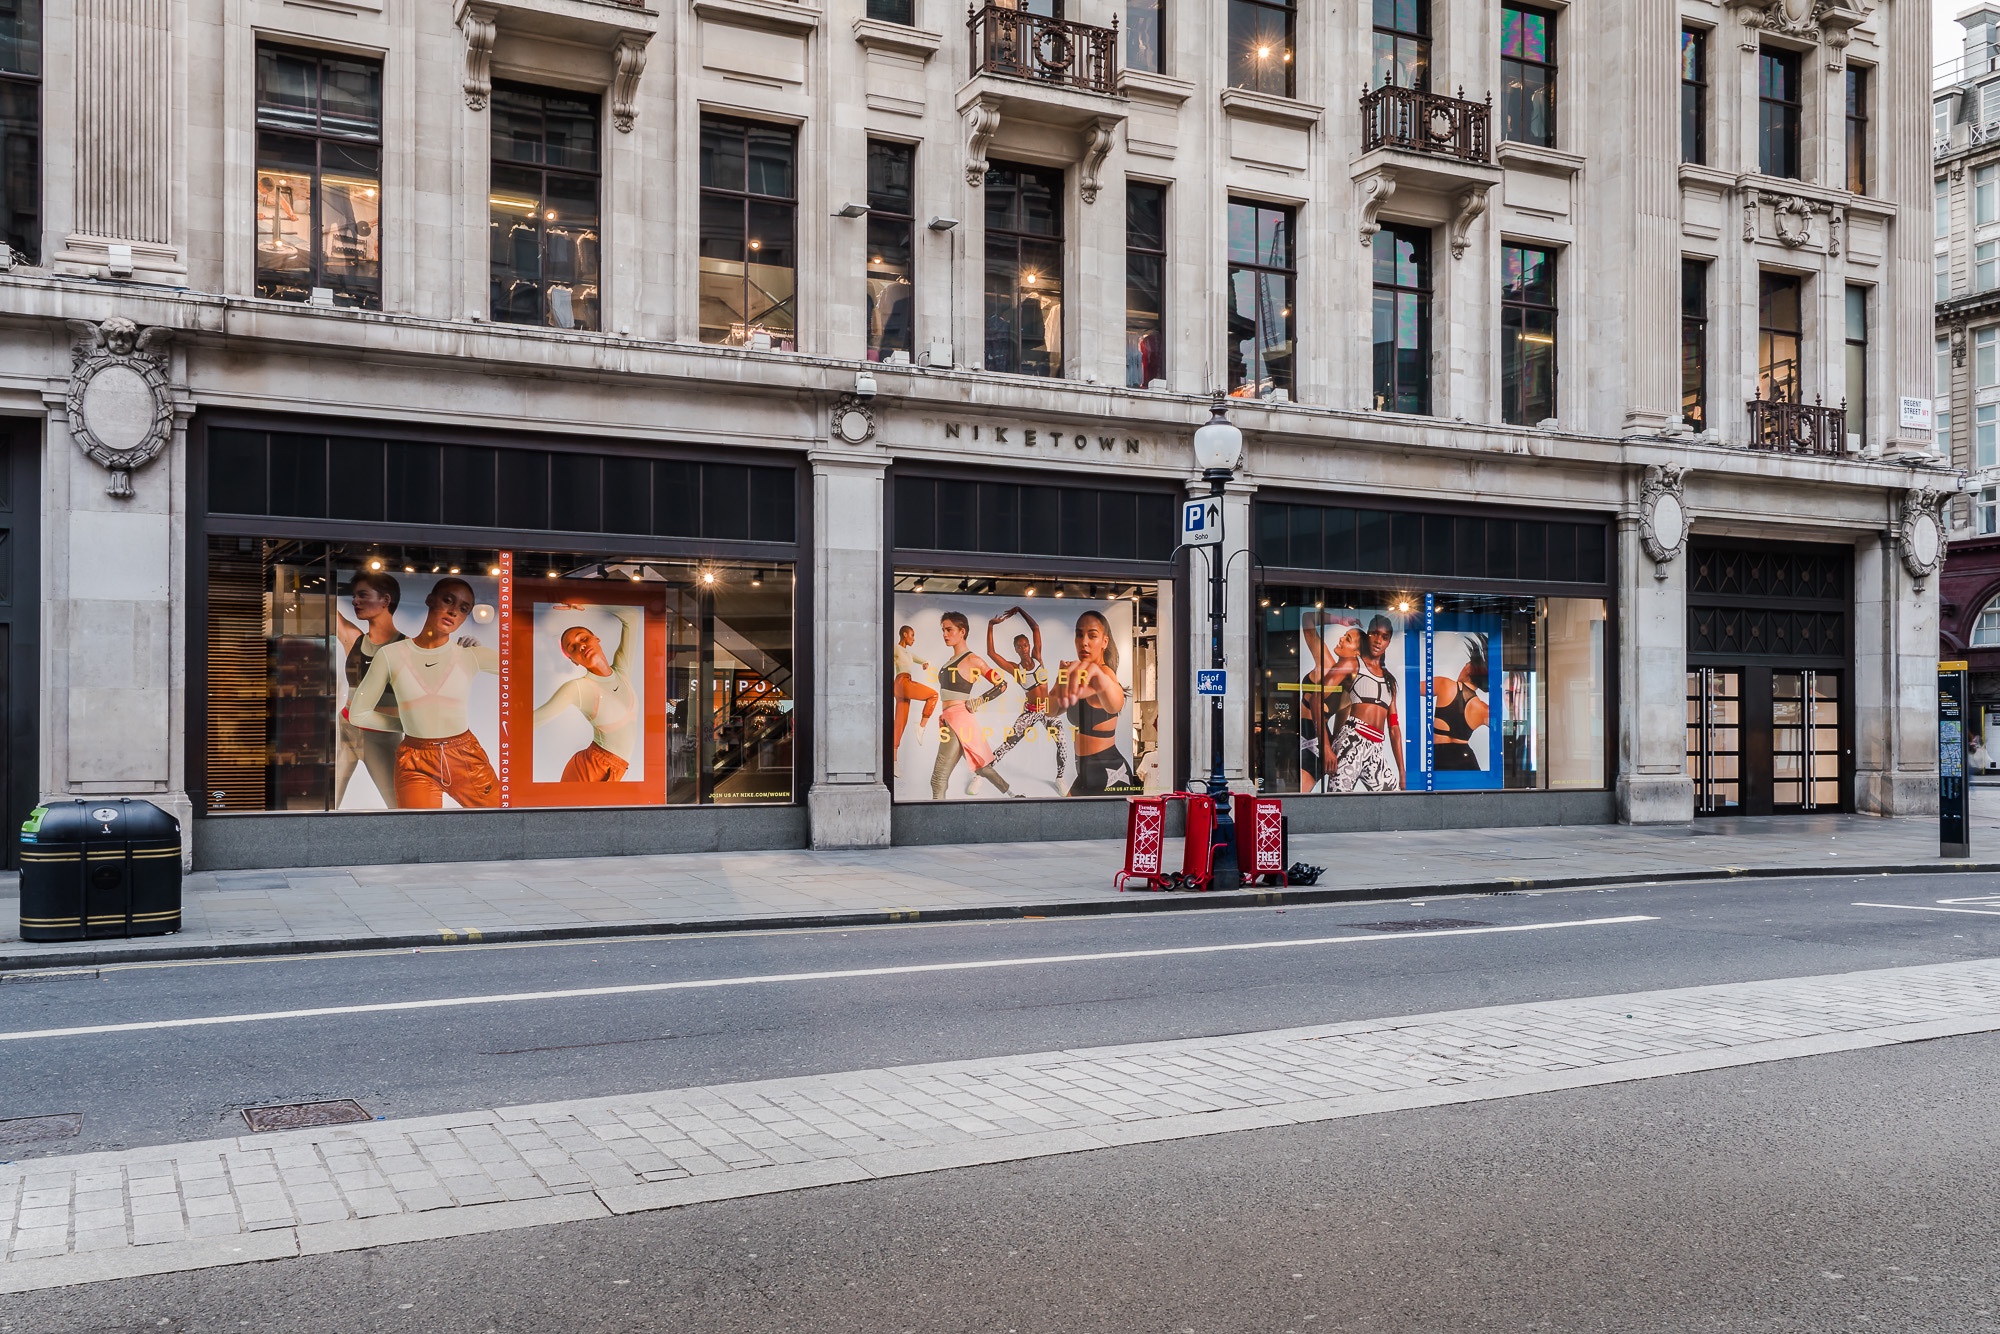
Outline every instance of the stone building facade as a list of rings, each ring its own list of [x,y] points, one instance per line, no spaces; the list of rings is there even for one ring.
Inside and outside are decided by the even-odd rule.
[[[1128,793],[1174,789],[1210,767],[1190,670],[1206,663],[1206,565],[1174,538],[1183,497],[1208,494],[1189,443],[1218,389],[1248,445],[1222,496],[1228,595],[1225,771],[1240,786],[1287,794],[1295,829],[1685,820],[1699,813],[1933,810],[1939,504],[1953,482],[1902,400],[1929,394],[1928,281],[1916,242],[1928,44],[1912,0],[1431,1],[1333,7],[1263,0],[1034,0],[964,9],[925,0],[2,0],[7,265],[0,275],[0,410],[8,427],[8,818],[41,797],[147,796],[189,817],[194,863],[212,867],[1115,835]]]
[[[1940,652],[1947,658],[1969,662],[1975,719],[1987,754],[2000,739],[2000,535],[2000,7],[1974,5],[1958,18],[1965,35],[1959,51],[1939,53],[1933,92],[1936,438],[1967,484],[1951,509],[1951,546],[1940,588]]]

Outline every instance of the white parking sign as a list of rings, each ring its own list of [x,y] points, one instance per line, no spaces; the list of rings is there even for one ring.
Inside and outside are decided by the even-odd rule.
[[[1186,545],[1218,545],[1223,541],[1221,499],[1216,497],[1185,501],[1183,511],[1181,542]]]

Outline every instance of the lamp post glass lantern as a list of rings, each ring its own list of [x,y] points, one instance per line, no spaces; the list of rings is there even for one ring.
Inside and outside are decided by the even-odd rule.
[[[1238,881],[1234,828],[1224,767],[1225,729],[1224,695],[1211,695],[1211,764],[1207,784],[1208,794],[1215,803],[1213,883],[1216,888],[1234,888]],[[1195,431],[1193,441],[1195,460],[1218,506],[1240,460],[1243,440],[1241,431],[1228,420],[1225,394],[1215,391],[1209,421]],[[1209,615],[1211,634],[1211,668],[1226,668],[1224,641],[1226,561],[1222,542],[1206,548],[1210,570]]]

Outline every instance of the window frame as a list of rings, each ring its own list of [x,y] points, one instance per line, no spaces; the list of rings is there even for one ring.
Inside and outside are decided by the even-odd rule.
[[[1228,0],[1227,18],[1228,86],[1288,98],[1295,97],[1298,8],[1295,0]],[[1259,68],[1258,60],[1273,60],[1270,56],[1257,56],[1247,42],[1239,52],[1239,32],[1252,44],[1264,30],[1263,21],[1276,19],[1282,30],[1283,53],[1269,65]],[[1248,28],[1239,29],[1239,20],[1248,21]]]
[[[2000,239],[1975,243],[1973,258],[1973,292],[1980,293],[2000,288]]]
[[[1171,187],[1166,183],[1127,178],[1126,277],[1127,388],[1147,388],[1153,379],[1166,379],[1168,366],[1167,313],[1169,302],[1168,282],[1169,202],[1172,197]],[[1157,266],[1155,285],[1158,310],[1138,313],[1151,316],[1152,328],[1148,331],[1157,338],[1158,375],[1147,375],[1144,334],[1132,320],[1137,307],[1134,300],[1133,261],[1135,256]],[[1135,192],[1157,192],[1160,224],[1157,242],[1134,231],[1132,200]]]
[[[1501,141],[1556,149],[1560,144],[1559,86],[1560,63],[1559,32],[1559,12],[1511,0],[1506,0],[1501,9]],[[1545,24],[1544,56],[1539,59],[1508,55],[1506,49],[1509,14],[1539,17]],[[1530,70],[1540,71],[1546,96],[1545,126],[1539,137],[1526,132],[1535,99],[1527,87],[1526,74]],[[1523,72],[1518,84],[1509,77],[1510,66]]]
[[[1126,0],[1125,49],[1125,68],[1136,72],[1163,75],[1168,74],[1169,34],[1168,0]],[[1143,32],[1145,26],[1134,18],[1135,12],[1151,17],[1152,39],[1151,59],[1146,59]]]
[[[1429,91],[1433,40],[1430,0],[1371,0],[1370,87],[1380,87],[1393,85]],[[1405,44],[1412,46],[1416,55],[1415,76],[1409,83],[1400,82],[1395,75],[1403,66],[1402,52]],[[1406,3],[1415,9],[1414,26],[1406,29],[1397,25],[1402,17],[1396,12]],[[1381,53],[1386,39],[1393,52],[1386,68]],[[1384,24],[1382,14],[1385,4],[1390,11],[1389,22]]]
[[[539,320],[515,319],[497,298],[500,272],[489,260],[489,318],[495,322],[525,327],[559,328],[589,332],[601,330],[603,313],[603,177],[604,173],[603,98],[592,94],[509,81],[494,81],[489,105],[489,164],[496,178],[503,171],[539,176],[538,203],[532,211],[536,229],[537,277],[523,280],[516,270],[515,284],[526,282],[536,290]],[[568,284],[550,276],[551,196],[551,179],[574,185],[589,182],[593,220],[579,235],[594,231],[598,256],[588,285],[595,294],[589,298],[590,314],[580,317],[573,296],[571,324],[562,324],[552,308],[552,291]],[[547,107],[550,98],[572,99],[589,107],[593,136],[589,152],[595,171],[567,164],[551,166],[548,162]],[[502,98],[538,99],[544,124],[539,163],[533,163],[498,156],[499,104]],[[581,263],[576,268],[574,287],[581,289],[585,284]],[[572,242],[581,254],[583,242],[579,239]],[[489,201],[497,188],[489,182]]]
[[[1805,312],[1807,308],[1806,282],[1800,275],[1760,269],[1758,325],[1758,397],[1764,401],[1803,403],[1805,386]],[[1793,293],[1794,322],[1790,327],[1773,323],[1771,297],[1783,289]],[[1775,357],[1788,340],[1791,350],[1790,396],[1780,391],[1786,387],[1778,378],[1777,369],[1782,363]]]
[[[2000,221],[2000,164],[1989,163],[1973,169],[1972,176],[1972,222],[1975,227],[1986,227]]]
[[[1845,172],[1847,189],[1852,195],[1868,195],[1872,163],[1869,147],[1870,109],[1869,102],[1873,87],[1870,68],[1850,63],[1845,73],[1844,86]]]
[[[26,201],[11,199],[5,177],[0,175],[0,246],[7,246],[25,265],[39,265],[42,261],[44,215],[43,142],[45,127],[45,23],[40,0],[23,0],[23,11],[33,22],[32,39],[12,45],[17,58],[0,62],[0,98],[20,91],[27,105],[26,161],[21,164],[29,189]],[[14,141],[0,120],[0,146]]]
[[[1866,285],[1850,283],[1845,286],[1843,312],[1843,339],[1847,446],[1850,452],[1860,453],[1867,445],[1867,419],[1869,408],[1869,385],[1868,362],[1873,319],[1871,309],[1873,289]]]
[[[1374,330],[1379,334],[1385,296],[1396,306],[1391,316],[1398,333],[1387,345],[1392,350],[1387,360],[1389,401],[1385,404],[1383,343],[1378,337],[1374,342],[1372,410],[1426,416],[1434,414],[1434,353],[1433,304],[1435,296],[1434,234],[1427,226],[1384,223],[1371,242],[1371,309]],[[1418,363],[1421,367],[1415,407],[1396,406],[1405,396],[1400,372],[1403,348],[1400,340],[1401,304],[1412,296],[1416,299]],[[1408,243],[1419,253],[1415,265],[1420,280],[1413,286],[1399,282],[1400,262],[1390,260],[1391,280],[1383,281],[1382,246],[1393,246]]]
[[[1681,283],[1681,342],[1682,376],[1681,417],[1691,431],[1698,433],[1707,431],[1709,309],[1708,289],[1711,261],[1683,256]]]
[[[700,214],[697,265],[705,258],[742,265],[742,289],[736,310],[744,317],[740,340],[732,332],[714,341],[705,336],[707,326],[697,325],[697,337],[711,346],[748,346],[758,330],[769,334],[773,351],[795,351],[799,330],[798,235],[799,125],[703,111],[699,118],[699,132],[705,141],[712,130],[732,130],[742,137],[745,172],[743,188],[709,184],[704,177],[698,188]],[[751,252],[761,249],[751,221],[753,209],[789,210],[788,233],[792,287],[790,296],[765,308],[764,315],[781,311],[789,314],[790,330],[782,333],[749,318],[753,288]],[[789,175],[792,193],[786,197],[750,189],[750,138],[753,132],[781,132],[789,142]],[[742,223],[740,234],[740,259],[706,254],[711,236],[709,219],[711,202],[736,204]],[[697,296],[708,286],[706,273],[698,273]]]
[[[1708,157],[1708,104],[1710,84],[1710,67],[1708,45],[1709,29],[1685,25],[1681,30],[1681,91],[1680,114],[1682,162],[1698,165],[1706,164]]]
[[[1266,335],[1262,303],[1258,304],[1250,332],[1250,341],[1256,348],[1260,374],[1253,385],[1240,342],[1229,335],[1226,315],[1224,333],[1229,396],[1266,399],[1282,391],[1290,401],[1297,398],[1297,297],[1298,287],[1297,206],[1232,196],[1227,199],[1228,221],[1226,232],[1234,231],[1236,210],[1244,208],[1281,215],[1284,256],[1280,263],[1265,259],[1240,260],[1226,247],[1225,310],[1233,310],[1237,275],[1250,275],[1254,290],[1261,287],[1261,278],[1278,277],[1285,282],[1286,302],[1277,317],[1283,321],[1283,340],[1274,344]],[[1272,363],[1262,350],[1275,346],[1286,346],[1281,375],[1272,371]],[[1252,222],[1252,235],[1262,235],[1262,222]],[[1261,392],[1243,392],[1269,380],[1268,387]]]
[[[866,18],[872,21],[889,23],[901,26],[916,26],[916,0],[867,0],[865,12]]]
[[[1779,179],[1803,179],[1804,169],[1803,158],[1804,61],[1800,52],[1760,43],[1758,54],[1758,141],[1760,174]],[[1770,93],[1768,73],[1774,68],[1784,72],[1790,97]],[[1774,146],[1783,152],[1783,160],[1774,159]]]
[[[1975,390],[2000,386],[2000,325],[1989,325],[1973,331],[1973,365]]]
[[[277,295],[275,289],[288,285],[288,270],[266,269],[259,263],[253,271],[253,289],[260,298],[305,304],[317,289],[333,289],[335,305],[381,311],[383,295],[382,222],[384,136],[384,62],[379,59],[273,41],[258,41],[254,47],[253,130],[253,177],[261,189],[267,172],[284,172],[288,168],[266,165],[267,153],[275,157],[274,144],[281,140],[311,147],[313,159],[308,228],[310,247],[305,270],[305,292],[297,297]],[[327,146],[374,152],[374,162],[373,277],[332,287],[326,250],[324,218]],[[262,78],[265,55],[312,61],[316,74],[313,129],[265,117],[266,108],[276,106],[264,98]],[[375,116],[372,136],[327,128],[324,107],[329,65],[332,61],[372,70],[375,78]],[[253,205],[253,245],[262,220],[262,202]]]
[[[1561,324],[1560,249],[1554,246],[1503,241],[1501,255],[1501,418],[1505,423],[1533,427],[1546,418],[1560,418],[1560,334]],[[1549,366],[1546,413],[1529,421],[1527,410],[1532,401],[1524,372],[1529,365],[1528,354],[1519,351],[1521,343],[1545,342]],[[1537,285],[1548,290],[1548,301],[1531,300],[1509,293],[1516,290],[1507,280],[1510,254],[1522,257],[1514,266],[1525,275],[1530,269],[1525,257],[1532,253],[1541,257],[1534,269],[1546,275]],[[1528,328],[1545,317],[1547,330]]]
[[[993,297],[990,289],[998,241],[1011,247],[1013,280],[1011,306],[1017,318],[1013,321],[1006,350],[1008,365],[994,366],[995,342],[991,319],[984,314],[983,368],[989,371],[1058,380],[1066,378],[1068,347],[1066,321],[1068,316],[1066,219],[1069,177],[1063,168],[996,159],[988,165],[987,184],[982,191],[987,202],[983,246],[982,312]],[[1050,323],[1043,314],[1044,337],[1040,349],[1049,356],[1046,370],[1023,369],[1029,363],[1018,315],[1026,303],[1023,275],[1022,252],[1029,247],[1053,247],[1056,255],[1057,309],[1052,348],[1046,335]],[[995,227],[991,219],[992,177],[1002,171],[1053,179],[1052,231],[1047,233]]]
[[[1974,536],[1989,536],[2000,534],[2000,486],[1987,486],[1980,489],[1974,496]],[[1990,604],[1982,612],[1994,610]],[[1975,619],[1975,636],[1977,631]]]
[[[2000,404],[1975,405],[1973,422],[1972,449],[1973,466],[1979,470],[2000,466]]]
[[[872,362],[887,362],[896,350],[905,352],[912,361],[916,355],[915,323],[916,305],[917,230],[915,221],[917,210],[917,144],[872,136],[867,139],[868,164],[867,269],[865,276],[865,358]],[[899,278],[908,290],[900,346],[890,334],[886,318],[878,328],[877,313],[878,293],[875,266],[882,249],[880,238],[898,236],[909,260]],[[903,156],[909,196],[899,201],[893,194],[876,190],[876,159],[878,150]],[[892,267],[884,263],[882,282],[886,285],[896,282]],[[901,201],[905,206],[901,212],[895,206]]]

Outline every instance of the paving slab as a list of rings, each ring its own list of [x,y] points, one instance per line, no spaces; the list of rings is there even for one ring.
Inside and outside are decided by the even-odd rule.
[[[36,944],[19,940],[18,880],[0,879],[0,971],[129,961],[299,951],[422,947],[534,939],[1168,910],[1406,895],[1411,891],[1470,892],[1754,875],[2000,871],[2000,787],[1981,785],[1972,794],[1972,860],[1939,858],[1936,820],[1840,815],[1716,819],[1661,826],[1606,825],[1366,832],[1296,837],[1292,859],[1331,868],[1316,887],[1195,894],[1120,893],[1112,883],[1123,849],[1114,841],[1061,841],[828,851],[773,851],[193,873],[184,885],[183,930],[169,937]],[[1178,849],[1170,840],[1168,865],[1178,865]]]

